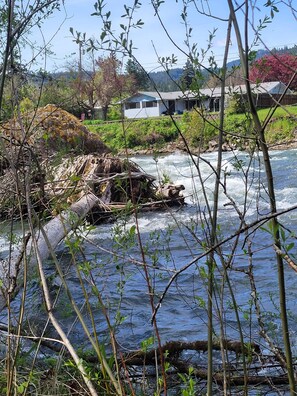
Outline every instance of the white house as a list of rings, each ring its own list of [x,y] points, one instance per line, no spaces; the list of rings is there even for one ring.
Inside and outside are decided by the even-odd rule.
[[[124,116],[128,118],[142,118],[155,117],[167,114],[181,114],[186,110],[190,110],[195,106],[203,107],[209,111],[219,111],[221,102],[221,87],[209,88],[201,89],[198,94],[190,91],[160,92],[139,92],[123,101],[123,108]],[[253,93],[256,97],[256,104],[261,96],[281,95],[286,89],[286,85],[281,82],[269,82],[260,84],[252,84]],[[233,87],[226,87],[227,102],[232,94],[237,93],[243,95],[247,94],[245,85],[238,85]],[[286,94],[292,94],[291,90],[287,90]]]
[[[173,114],[178,112],[182,113],[185,109],[185,97],[184,92],[178,91],[176,92],[139,92],[123,101],[123,105],[124,113],[125,117],[130,118],[143,118],[161,116],[162,114],[169,113]]]

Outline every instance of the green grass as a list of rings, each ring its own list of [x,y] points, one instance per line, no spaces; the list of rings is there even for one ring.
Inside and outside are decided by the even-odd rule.
[[[125,146],[132,149],[137,147],[148,148],[152,146],[160,146],[165,144],[166,142],[173,141],[178,137],[178,130],[172,121],[168,116],[156,119],[142,119],[135,121],[126,120],[124,124],[121,122],[105,123],[97,125],[87,125],[88,129],[92,132],[98,133],[105,144],[113,150],[119,150],[124,148]]]
[[[291,106],[286,106],[277,108],[274,113],[273,116],[273,118],[285,117],[293,116],[297,116],[297,105],[289,105]],[[272,110],[268,109],[262,109],[258,111],[259,116],[261,121],[263,121],[270,112]]]
[[[85,123],[90,131],[98,133],[103,142],[114,151],[122,150],[125,147],[132,149],[141,148],[145,149],[153,147],[155,149],[161,148],[169,142],[174,142],[178,140],[179,134],[178,129],[170,117],[160,117],[156,118],[133,120],[128,120],[109,123],[97,122],[94,119],[90,124],[89,120]],[[176,123],[192,148],[201,145],[207,149],[209,141],[216,138],[218,134],[218,118],[210,118],[211,123],[205,121],[195,113],[185,113],[183,116],[176,119]],[[294,131],[296,128],[297,106],[291,106],[276,109],[271,118],[266,129],[266,137],[268,143],[277,143],[289,141],[294,137]],[[252,127],[251,117],[246,114],[226,114],[224,128],[230,141],[234,142],[244,138],[250,136]],[[262,109],[258,111],[260,120],[264,122],[271,113],[271,109]]]

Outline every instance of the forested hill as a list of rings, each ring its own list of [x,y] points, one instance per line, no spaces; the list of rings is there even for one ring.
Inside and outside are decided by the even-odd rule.
[[[180,89],[177,83],[180,79],[183,74],[184,70],[183,68],[175,68],[168,71],[170,72],[162,71],[148,73],[153,81],[153,83],[149,89],[154,90],[154,84],[155,84],[158,89],[163,92],[175,91]],[[287,53],[290,54],[297,55],[297,45],[291,47],[285,47],[278,49],[275,48],[270,51],[263,49],[257,51],[255,59],[259,59],[266,55],[270,54],[271,52],[279,55]],[[226,63],[229,70],[233,67],[239,66],[241,60],[237,59]],[[207,73],[206,71],[202,73],[207,81],[208,78]]]
[[[257,59],[256,60],[261,58],[272,53],[277,55],[288,54],[297,55],[297,45],[294,46],[289,48],[286,46],[283,48],[277,49],[275,48],[270,51],[269,50],[261,49],[257,51],[255,59]],[[237,59],[228,63],[227,64],[228,68],[231,68],[239,65],[241,60]]]
[[[175,69],[171,69],[169,72],[163,71],[153,72],[149,73],[150,78],[152,81],[150,87],[151,90],[155,90],[155,88],[162,92],[176,91],[180,89],[177,83],[180,79],[182,75],[184,70],[181,68],[173,68]]]
[[[185,67],[183,68],[172,68],[169,72],[163,71],[150,72],[149,75],[151,79],[151,82],[147,90],[152,91],[157,89],[162,92],[176,91],[181,89],[179,84],[178,84],[185,71]],[[285,47],[278,49],[274,49],[270,51],[263,49],[257,51],[255,59],[259,59],[266,55],[270,54],[271,52],[277,54],[283,54],[287,53],[290,54],[297,55],[297,45],[291,47]],[[75,70],[70,72],[63,72],[48,74],[46,78],[49,80],[52,78],[56,79],[63,78],[66,80],[76,78],[78,74]],[[241,60],[237,59],[236,60],[230,61],[227,65],[229,69],[238,66]],[[202,77],[206,81],[208,81],[209,76],[205,69],[202,73]]]

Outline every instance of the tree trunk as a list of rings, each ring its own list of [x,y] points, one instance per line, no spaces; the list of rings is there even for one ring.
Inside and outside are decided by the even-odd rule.
[[[102,109],[102,117],[105,122],[107,119],[108,110],[108,106],[103,106]]]
[[[84,219],[89,212],[100,200],[92,193],[88,193],[73,204],[66,210],[51,220],[44,226],[39,226],[35,233],[35,237],[37,241],[37,247],[41,260],[47,259],[61,241],[66,237],[69,232],[77,227],[82,219]],[[0,300],[0,312],[6,305],[7,296],[15,293],[20,284],[21,275],[24,269],[24,260],[26,260],[28,268],[32,268],[37,262],[36,254],[33,248],[32,238],[31,234],[24,238],[22,246],[19,246],[10,253],[9,257],[0,261],[0,279],[2,280]]]

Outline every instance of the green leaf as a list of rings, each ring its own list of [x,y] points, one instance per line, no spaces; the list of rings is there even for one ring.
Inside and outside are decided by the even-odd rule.
[[[136,226],[134,225],[130,228],[129,233],[130,237],[134,237],[136,230]]]
[[[280,233],[282,241],[285,241],[286,239],[286,237],[285,232],[283,228],[280,228]]]
[[[292,251],[292,249],[295,245],[293,241],[292,243],[291,243],[287,245],[286,246],[285,248],[288,253],[291,249]]]

